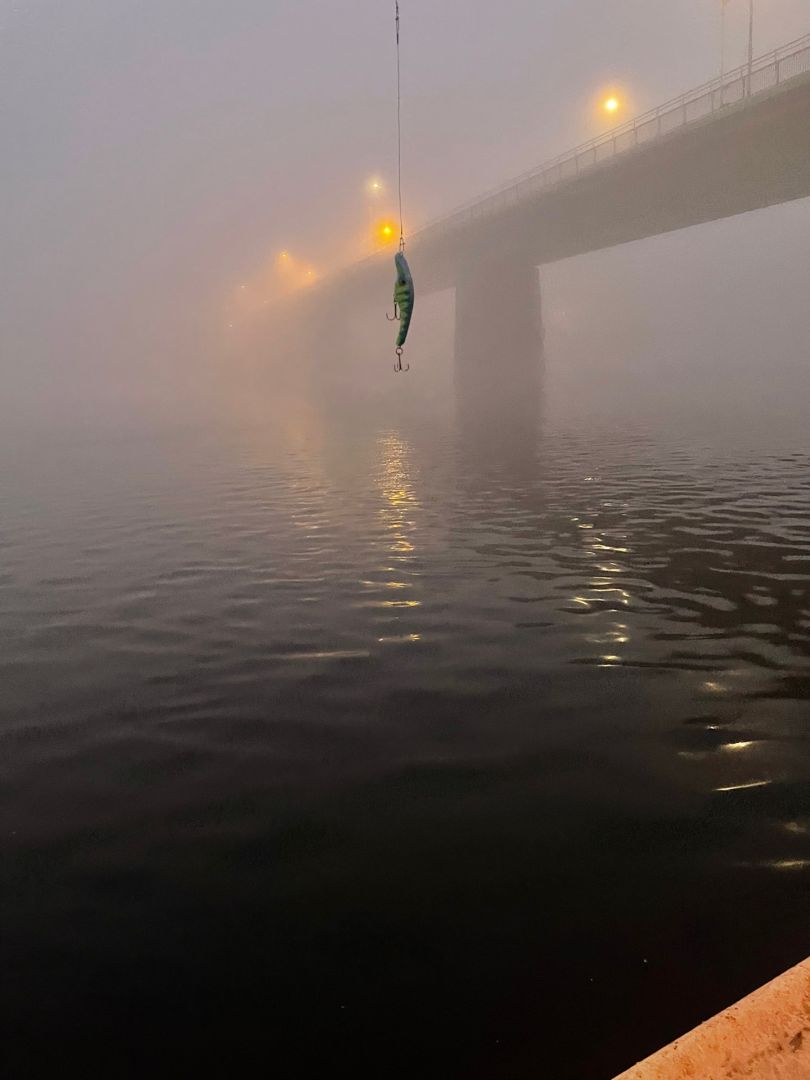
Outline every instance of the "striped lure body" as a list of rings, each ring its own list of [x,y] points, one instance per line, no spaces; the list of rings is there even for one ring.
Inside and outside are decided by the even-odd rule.
[[[394,289],[394,302],[399,312],[400,327],[396,343],[398,349],[403,346],[407,337],[413,311],[414,299],[414,288],[413,281],[407,261],[403,252],[396,252],[395,261],[397,276]]]

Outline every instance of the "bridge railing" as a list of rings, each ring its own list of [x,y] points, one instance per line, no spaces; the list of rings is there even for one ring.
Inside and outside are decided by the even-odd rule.
[[[708,116],[810,70],[810,33],[754,60],[750,66],[746,64],[732,70],[570,150],[459,207],[449,214],[429,223],[414,234],[414,239],[429,230],[433,234],[463,226],[501,210],[560,182],[574,177],[598,164],[694,121]]]

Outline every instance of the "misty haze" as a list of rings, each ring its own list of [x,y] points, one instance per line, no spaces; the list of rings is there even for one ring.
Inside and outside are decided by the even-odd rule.
[[[0,1028],[8,1077],[50,1077],[69,1060],[87,1076],[320,1075],[610,1080],[809,956],[810,934],[810,0],[398,0],[379,0],[0,0],[0,731],[3,741]],[[768,1076],[810,1077],[810,1019],[771,1038],[791,1059]],[[726,1077],[705,1063],[697,1080]]]

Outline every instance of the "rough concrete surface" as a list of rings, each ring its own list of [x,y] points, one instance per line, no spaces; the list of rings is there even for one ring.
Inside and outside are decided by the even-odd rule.
[[[810,957],[614,1079],[616,1080],[810,1080]]]

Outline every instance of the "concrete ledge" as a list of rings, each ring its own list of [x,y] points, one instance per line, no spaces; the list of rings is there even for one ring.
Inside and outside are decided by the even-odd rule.
[[[810,959],[807,959],[614,1079],[616,1080],[808,1080],[810,1076]]]

